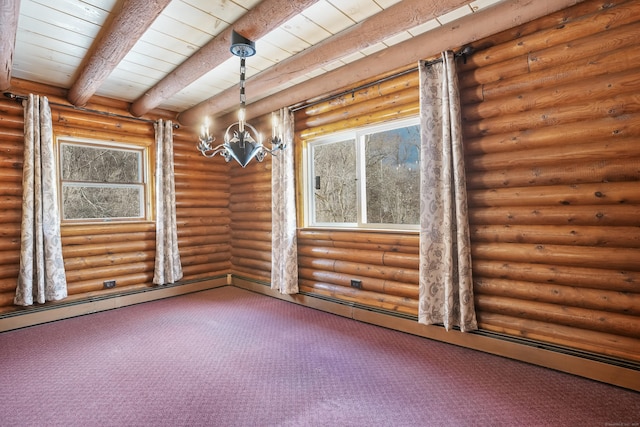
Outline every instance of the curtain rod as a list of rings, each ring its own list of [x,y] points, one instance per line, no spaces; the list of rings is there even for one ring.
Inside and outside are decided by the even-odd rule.
[[[473,53],[474,49],[470,46],[467,45],[458,51],[454,53],[454,58],[456,58],[463,57],[464,61],[465,64],[466,62],[466,58]],[[429,61],[425,61],[424,64],[426,66],[430,66],[437,63],[441,63],[442,62],[442,58],[440,57]]]
[[[371,87],[390,80],[416,71],[417,68],[413,67],[411,68],[394,74],[363,85],[338,93],[328,97],[324,98],[292,108],[291,111],[293,112],[319,104],[323,102],[326,102],[357,91]]]
[[[408,69],[363,85],[338,93],[334,95],[295,107],[291,108],[291,111],[294,112],[306,108],[344,96],[379,84],[404,75],[409,74],[417,70],[418,69],[413,67]],[[466,56],[473,54],[473,48],[470,46],[465,46],[457,52],[453,52],[455,57],[464,57],[466,63]],[[438,58],[433,60],[425,62],[425,67],[442,61],[442,58]]]
[[[54,102],[49,102],[50,104],[58,107],[67,108],[75,110],[80,111],[102,115],[106,116],[138,121],[149,123],[155,123],[155,121],[153,120],[130,116],[127,116],[120,114],[97,110]],[[8,98],[16,101],[20,101],[28,99],[28,96],[19,95],[9,92],[4,92],[4,96]],[[178,129],[180,126],[174,123],[173,125],[174,129]]]

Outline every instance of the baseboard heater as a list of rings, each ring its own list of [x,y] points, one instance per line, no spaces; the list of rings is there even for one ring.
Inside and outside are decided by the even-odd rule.
[[[640,371],[640,363],[610,357],[557,345],[545,343],[515,336],[511,336],[490,331],[482,330],[468,332],[467,333],[488,337],[555,352],[587,359],[612,365]],[[341,301],[337,298],[305,292],[299,292],[307,297],[321,299],[330,302],[350,306],[362,310],[379,313],[385,315],[409,320],[418,321],[418,317],[360,304]],[[461,330],[457,327],[453,327],[454,330]]]
[[[541,342],[521,337],[507,335],[485,330],[480,330],[467,333],[509,342],[530,347],[562,354],[589,360],[623,368],[640,371],[640,363],[616,358],[553,344]],[[344,301],[332,296],[321,295],[308,292],[298,292],[308,298],[312,298],[347,307],[380,314],[391,317],[403,319],[418,322],[417,316],[396,312],[389,310],[369,306],[355,302]],[[270,288],[270,284],[262,281],[234,275],[234,276],[244,281],[256,283]],[[459,327],[452,328],[459,331]]]
[[[8,331],[64,319],[123,307],[137,304],[205,290],[228,285],[229,279],[227,274],[159,286],[147,287],[130,290],[124,290],[104,295],[97,295],[81,299],[67,301],[63,300],[44,304],[21,307],[13,311],[0,314],[0,332]]]

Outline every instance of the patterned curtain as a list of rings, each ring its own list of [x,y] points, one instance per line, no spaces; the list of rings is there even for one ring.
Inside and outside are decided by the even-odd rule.
[[[174,169],[173,154],[173,125],[171,121],[158,120],[155,124],[156,144],[155,192],[156,212],[156,253],[153,283],[159,285],[174,283],[180,280],[183,276],[178,245],[176,217]]]
[[[447,330],[456,325],[464,332],[477,329],[474,304],[467,202],[461,129],[460,102],[454,56],[452,52],[443,52],[442,61],[428,64],[420,62],[421,157],[420,249],[419,282],[419,322],[425,324],[443,324]]]
[[[29,306],[35,302],[42,303],[63,299],[67,296],[66,276],[64,266],[60,233],[60,216],[57,198],[57,184],[55,168],[51,112],[47,97],[30,95],[24,102],[24,134],[23,189],[20,262],[19,273],[14,301],[16,305]]]
[[[298,292],[298,279],[296,217],[293,142],[294,128],[293,114],[288,108],[284,108],[279,111],[280,118],[279,123],[283,123],[283,140],[287,147],[285,150],[276,153],[272,158],[272,253],[271,288],[275,289],[284,294],[293,294]]]

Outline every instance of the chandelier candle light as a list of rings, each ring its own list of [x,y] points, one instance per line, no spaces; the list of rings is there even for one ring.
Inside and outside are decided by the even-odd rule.
[[[255,157],[259,162],[263,161],[267,153],[274,155],[278,150],[282,150],[286,147],[281,136],[281,131],[277,114],[272,113],[272,128],[271,149],[264,147],[262,141],[262,135],[251,125],[245,121],[246,114],[245,109],[246,100],[245,91],[245,58],[255,55],[256,51],[254,42],[233,31],[230,50],[233,55],[240,57],[240,108],[238,114],[238,121],[228,127],[224,135],[224,143],[212,148],[212,144],[216,138],[210,135],[210,124],[207,116],[199,137],[198,150],[206,157],[212,157],[219,153],[228,163],[233,157],[243,168]]]

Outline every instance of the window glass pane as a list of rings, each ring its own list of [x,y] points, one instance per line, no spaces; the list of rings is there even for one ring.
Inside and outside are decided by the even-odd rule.
[[[366,222],[373,224],[419,224],[420,197],[419,192],[419,173],[420,139],[419,125],[405,127],[366,135],[365,141],[366,199]]]
[[[141,152],[129,150],[70,144],[61,144],[61,155],[62,159],[61,170],[62,179],[69,181],[99,182],[106,183],[136,183],[141,182]]]
[[[313,201],[316,223],[357,223],[356,151],[354,138],[334,143],[318,145],[313,148]]]
[[[63,207],[63,219],[93,219],[116,218],[143,218],[143,186],[115,186],[109,187],[85,185],[63,185],[62,191]]]
[[[60,200],[63,220],[145,220],[150,210],[149,191],[145,169],[148,158],[147,147],[119,142],[80,140],[68,139],[59,139],[59,167],[61,191]]]

